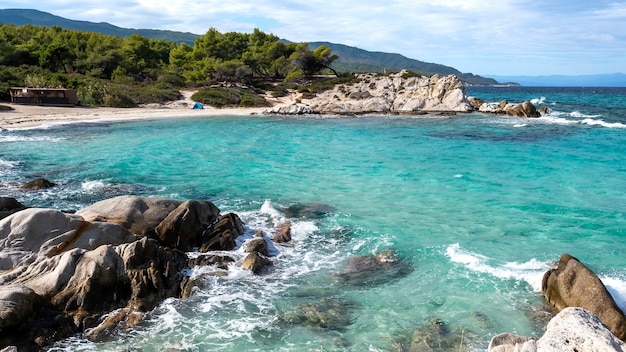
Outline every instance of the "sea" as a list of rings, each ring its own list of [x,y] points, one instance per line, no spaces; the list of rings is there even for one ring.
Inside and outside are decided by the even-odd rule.
[[[485,351],[492,336],[506,332],[540,338],[551,315],[541,294],[541,278],[565,252],[574,256],[597,273],[621,307],[626,306],[626,88],[574,87],[509,87],[466,87],[467,95],[478,97],[489,103],[530,101],[540,108],[549,108],[549,114],[531,119],[473,113],[452,115],[283,116],[188,116],[169,119],[83,122],[0,131],[0,196],[14,197],[27,206],[73,211],[119,194],[212,201],[224,212],[237,212],[247,227],[232,255],[238,262],[245,256],[243,244],[259,229],[269,237],[275,225],[291,220],[293,242],[271,245],[271,266],[258,276],[235,265],[215,276],[215,268],[195,267],[185,273],[203,282],[192,298],[168,298],[131,331],[119,331],[106,341],[92,342],[78,335],[58,342],[49,351],[406,351],[426,346],[436,351]],[[350,280],[350,258],[375,256],[391,252],[387,259],[403,267]],[[39,176],[58,184],[44,191],[21,191],[18,185]]]

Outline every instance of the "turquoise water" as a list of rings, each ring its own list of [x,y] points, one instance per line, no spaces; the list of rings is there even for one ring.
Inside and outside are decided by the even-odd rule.
[[[472,89],[467,94],[485,97],[487,101],[536,99],[537,105],[552,107],[550,116],[530,120],[474,114],[440,117],[367,116],[358,118],[252,116],[189,118],[131,122],[75,124],[0,133],[0,196],[11,196],[30,206],[74,210],[108,197],[124,194],[212,200],[222,211],[237,211],[249,228],[269,231],[273,225],[289,218],[294,223],[294,244],[276,247],[271,272],[258,277],[234,268],[224,277],[208,277],[206,288],[191,299],[165,301],[136,331],[121,333],[114,341],[95,344],[77,337],[58,343],[53,350],[208,351],[392,351],[418,328],[436,316],[463,336],[462,346],[470,350],[485,350],[492,335],[503,332],[541,336],[546,320],[537,318],[545,309],[539,290],[543,273],[565,252],[576,256],[599,274],[622,305],[626,300],[626,258],[622,247],[626,233],[626,93],[606,92],[590,98],[574,91],[554,92],[544,88],[527,91]],[[344,271],[348,257],[375,254],[392,249],[411,269],[408,274],[379,283],[356,286],[345,285],[332,280],[332,274]],[[280,318],[302,303],[319,302],[321,298],[347,302],[350,325],[336,329],[314,329],[284,323]],[[325,203],[333,210],[324,216],[288,218],[281,210],[291,204]],[[60,185],[40,193],[19,191],[17,184],[42,176]],[[201,275],[208,268],[195,268],[192,275]],[[233,255],[243,258],[243,251],[239,248]]]

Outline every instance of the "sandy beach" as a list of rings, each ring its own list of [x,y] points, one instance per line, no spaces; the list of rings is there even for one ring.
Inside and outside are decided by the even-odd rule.
[[[181,91],[183,99],[163,104],[149,104],[134,108],[84,107],[86,106],[64,107],[25,105],[20,104],[0,103],[2,105],[9,106],[14,110],[0,110],[0,129],[13,129],[32,128],[60,124],[81,122],[110,121],[121,121],[135,119],[174,118],[196,116],[212,116],[261,114],[269,108],[265,107],[245,108],[215,108],[206,106],[202,109],[192,110],[194,102],[191,97],[195,91]],[[289,98],[275,99],[267,98],[272,104],[279,105],[288,103]]]

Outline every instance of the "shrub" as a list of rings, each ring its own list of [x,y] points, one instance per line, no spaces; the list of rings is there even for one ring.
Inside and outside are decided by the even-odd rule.
[[[206,88],[199,91],[192,95],[192,99],[206,105],[215,107],[234,106],[244,106],[248,107],[269,106],[269,103],[262,97],[248,89],[238,88]]]

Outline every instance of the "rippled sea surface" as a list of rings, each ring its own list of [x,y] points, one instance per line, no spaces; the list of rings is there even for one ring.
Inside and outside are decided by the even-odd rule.
[[[109,342],[91,343],[77,336],[54,345],[53,351],[398,351],[436,323],[446,328],[436,342],[455,349],[485,350],[492,335],[504,332],[540,337],[545,326],[544,305],[540,292],[542,274],[565,252],[577,257],[600,276],[622,306],[626,300],[626,88],[487,88],[469,87],[467,93],[490,102],[531,100],[539,107],[550,107],[550,114],[533,120],[473,113],[451,116],[363,116],[358,118],[249,116],[229,117],[197,117],[145,121],[72,124],[0,132],[0,196],[13,196],[28,206],[75,210],[112,196],[129,194],[212,201],[224,212],[237,211],[249,229],[241,244],[258,228],[269,233],[274,225],[286,220],[293,221],[293,244],[274,246],[271,269],[258,277],[232,266],[225,276],[207,276],[202,290],[190,299],[169,299],[154,310],[136,330],[120,333]],[[404,269],[356,282],[340,280],[351,257],[375,255],[391,250]],[[37,177],[45,177],[59,186],[38,193],[20,191],[17,185]],[[332,312],[328,322],[315,326],[297,321],[311,307]],[[292,211],[311,205],[324,211],[301,213]],[[200,275],[211,268],[196,267],[190,275]],[[239,260],[245,256],[241,247],[232,254]]]

